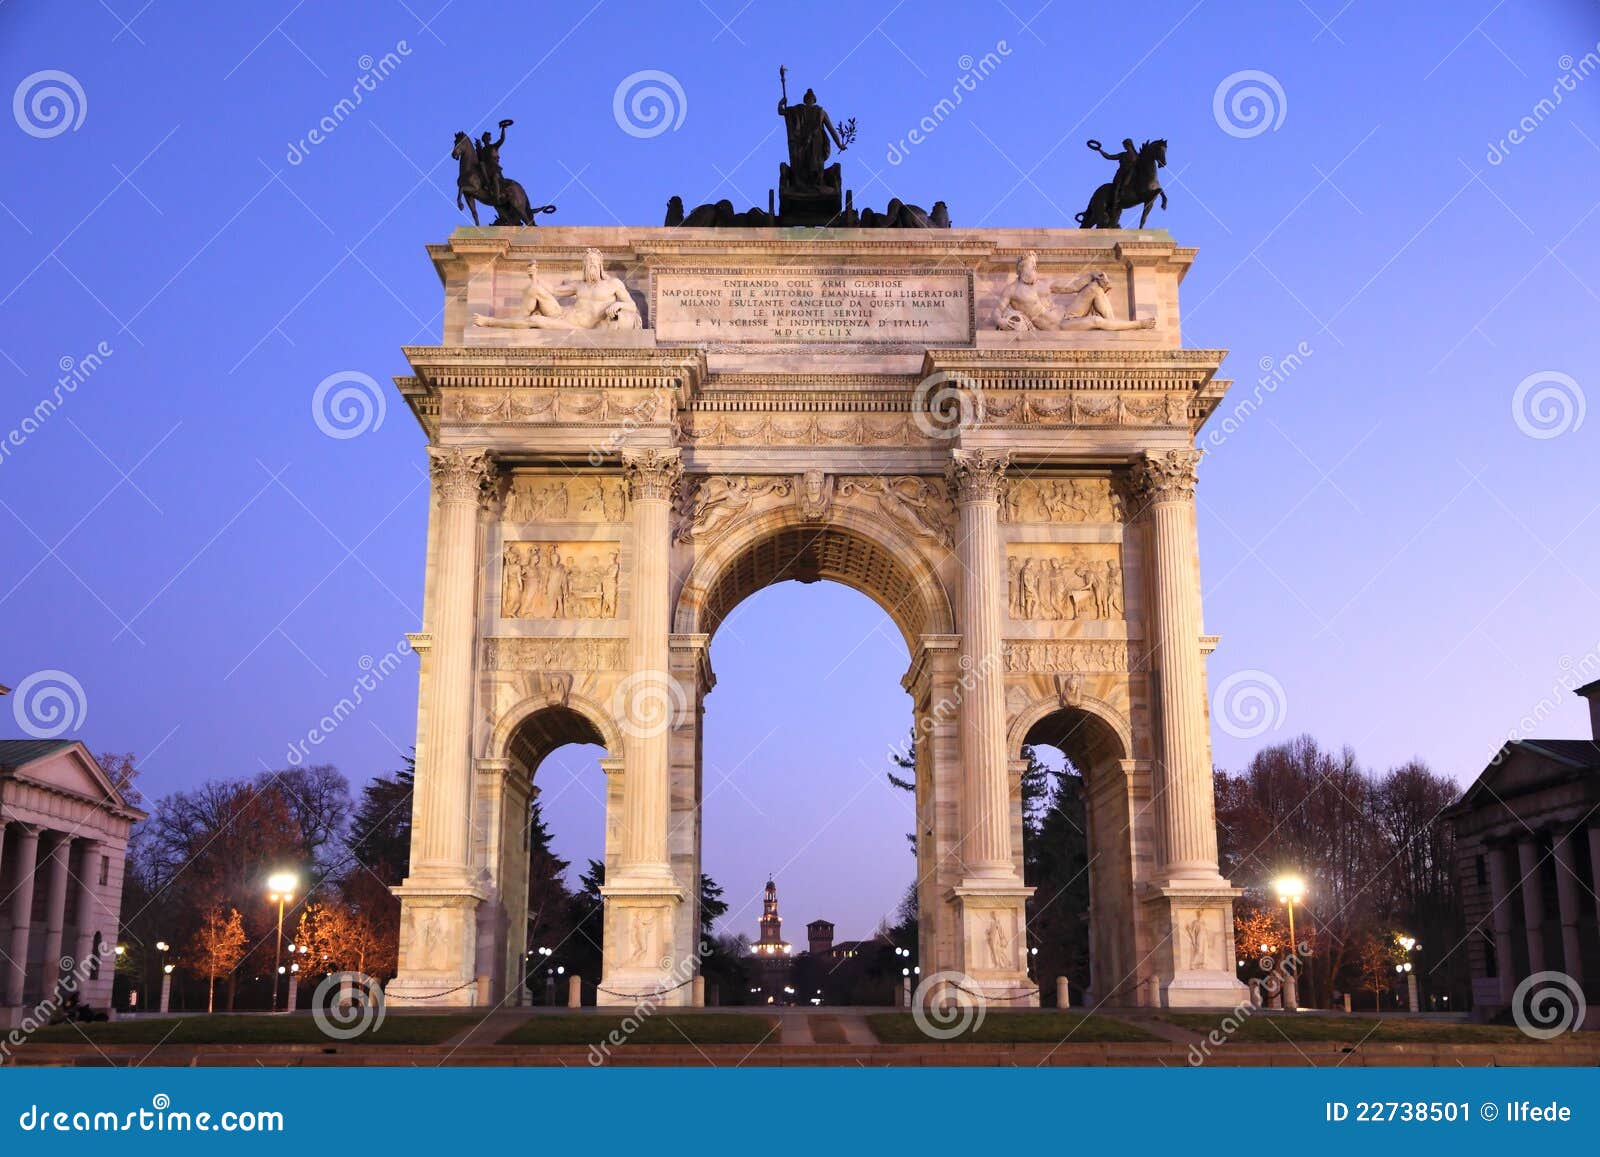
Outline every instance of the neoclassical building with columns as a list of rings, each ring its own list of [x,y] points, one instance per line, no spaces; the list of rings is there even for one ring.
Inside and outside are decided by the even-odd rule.
[[[15,1027],[38,1012],[41,1022],[73,990],[81,1003],[103,1011],[110,1008],[126,845],[132,825],[145,814],[127,805],[94,757],[76,740],[0,740],[0,983],[0,1027]]]
[[[425,433],[432,481],[424,620],[412,640],[421,662],[413,841],[393,998],[428,1005],[514,1000],[526,945],[527,812],[543,758],[567,742],[604,746],[595,784],[606,814],[602,1004],[690,1003],[700,954],[702,736],[716,721],[709,642],[740,601],[774,582],[835,580],[874,598],[901,632],[911,659],[902,682],[914,717],[920,959],[924,978],[1007,1005],[1031,1005],[1019,773],[1025,744],[1056,744],[1086,773],[1091,850],[1092,999],[1143,1006],[1234,1006],[1243,995],[1232,965],[1232,886],[1218,873],[1207,698],[1195,509],[1196,435],[1223,396],[1222,351],[1183,347],[1178,287],[1196,255],[1162,231],[463,228],[429,250],[445,294],[442,344],[405,349],[413,372],[396,383]]]
[[[1456,831],[1456,872],[1469,932],[1466,944],[1475,1010],[1491,1014],[1511,1007],[1519,983],[1540,973],[1565,973],[1569,985],[1587,994],[1591,1028],[1600,1025],[1600,891],[1595,874],[1600,863],[1600,683],[1598,679],[1574,690],[1589,703],[1592,739],[1515,738],[1506,744],[1447,814]]]

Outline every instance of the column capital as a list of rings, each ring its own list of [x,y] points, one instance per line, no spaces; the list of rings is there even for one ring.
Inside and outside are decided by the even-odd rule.
[[[495,475],[490,452],[485,448],[429,446],[430,472],[434,488],[444,503],[477,503]]]
[[[1132,491],[1138,503],[1144,505],[1168,501],[1191,501],[1193,497],[1197,481],[1197,467],[1204,452],[1191,448],[1164,451],[1148,451],[1134,464],[1131,476]]]
[[[674,497],[682,472],[681,454],[678,450],[645,449],[638,451],[622,451],[620,457],[631,500],[635,501],[651,499],[670,502]]]
[[[999,451],[954,449],[946,469],[946,476],[960,503],[965,504],[974,502],[997,501],[1010,460],[1009,452]]]

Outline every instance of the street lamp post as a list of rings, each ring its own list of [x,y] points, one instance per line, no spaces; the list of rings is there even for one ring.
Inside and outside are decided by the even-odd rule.
[[[1297,876],[1282,876],[1274,883],[1279,898],[1287,907],[1289,937],[1284,959],[1284,1007],[1286,1011],[1298,1009],[1297,981],[1298,965],[1298,944],[1294,928],[1294,905],[1304,897],[1305,883]],[[1295,966],[1289,967],[1292,959]]]
[[[1408,1007],[1410,1012],[1417,1014],[1420,1010],[1418,982],[1410,957],[1411,953],[1421,945],[1413,938],[1408,936],[1399,936],[1397,942],[1406,954],[1407,958],[1403,964],[1397,966],[1397,971],[1404,974],[1407,986]]]
[[[160,954],[163,977],[159,1010],[163,1015],[169,1011],[172,966],[167,964],[167,954],[171,947],[165,940],[159,940],[155,943],[155,947]]]
[[[284,913],[286,905],[293,900],[298,880],[292,872],[278,872],[269,877],[267,884],[269,889],[268,900],[278,905],[277,930],[272,1008],[276,1011],[278,1007],[278,977],[285,972],[281,962],[282,958]]]

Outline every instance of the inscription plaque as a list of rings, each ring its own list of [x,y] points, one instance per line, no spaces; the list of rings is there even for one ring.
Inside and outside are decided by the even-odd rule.
[[[849,269],[785,268],[768,271],[692,269],[658,270],[653,275],[651,316],[659,340],[671,342],[794,342],[970,343],[974,337],[972,276],[965,272],[935,273]]]

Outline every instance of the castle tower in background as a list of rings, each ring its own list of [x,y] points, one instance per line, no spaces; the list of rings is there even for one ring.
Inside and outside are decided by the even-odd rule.
[[[815,956],[823,956],[828,954],[833,948],[835,926],[832,922],[821,919],[810,922],[807,926],[808,940],[808,951]]]
[[[782,938],[782,919],[778,909],[777,889],[774,881],[769,879],[765,887],[759,939],[751,948],[755,963],[753,979],[759,988],[762,1003],[780,1004],[789,1003],[792,998],[789,982],[791,971],[791,945]]]

